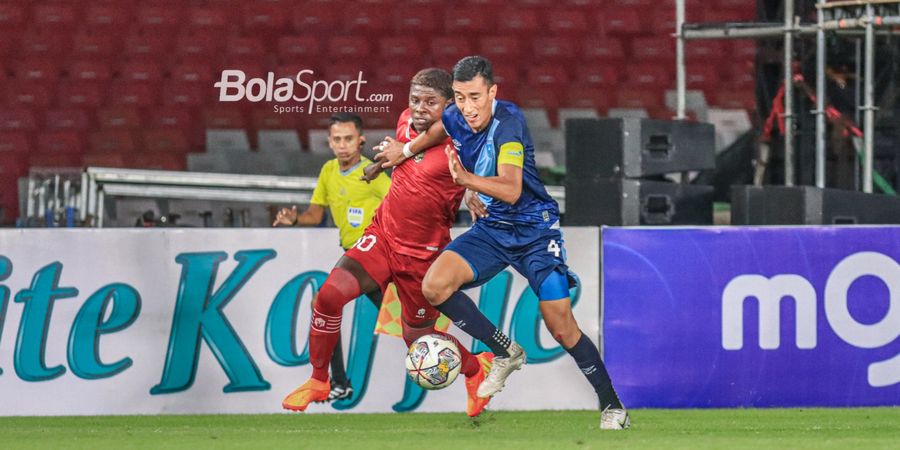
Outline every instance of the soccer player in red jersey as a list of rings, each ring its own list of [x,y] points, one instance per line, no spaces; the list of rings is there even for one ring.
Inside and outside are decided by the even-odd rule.
[[[310,379],[287,396],[281,405],[286,409],[303,412],[309,403],[326,399],[329,391],[328,365],[340,330],[343,306],[361,294],[385,289],[389,282],[395,282],[402,307],[403,337],[408,346],[422,335],[435,333],[434,325],[440,313],[424,298],[421,287],[424,276],[433,261],[450,241],[449,229],[454,221],[465,189],[455,184],[450,174],[445,148],[449,140],[428,149],[394,169],[391,188],[363,236],[340,259],[319,291],[312,316],[309,345],[313,372]],[[411,80],[409,107],[400,117],[397,128],[397,140],[408,142],[439,120],[444,109],[452,99],[451,76],[448,72],[433,68],[420,71]],[[491,398],[479,398],[475,393],[492,365],[493,353],[473,355],[452,336],[444,335],[456,343],[462,357],[462,373],[466,376],[467,414],[472,417],[478,416]]]

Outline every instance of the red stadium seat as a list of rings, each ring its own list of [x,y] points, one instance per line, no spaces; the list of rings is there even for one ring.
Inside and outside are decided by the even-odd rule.
[[[322,47],[320,39],[315,36],[280,36],[277,42],[277,56],[282,63],[292,63],[312,60],[316,58],[320,55]]]
[[[30,153],[32,149],[28,133],[19,131],[0,131],[0,157],[6,157],[12,154],[17,154],[21,155]]]
[[[508,63],[502,60],[493,65],[494,73],[494,82],[499,85],[505,92],[509,92],[518,86],[522,81],[518,68],[518,64]]]
[[[523,86],[517,90],[516,96],[518,101],[518,105],[522,108],[534,108],[550,110],[554,110],[559,107],[559,98],[555,89],[540,85]]]
[[[511,36],[482,36],[479,40],[478,45],[480,54],[493,61],[498,60],[516,60],[520,55],[522,50],[519,39]]]
[[[537,37],[532,40],[532,47],[534,54],[538,60],[543,62],[552,61],[560,61],[569,60],[576,57],[577,53],[576,45],[574,39],[563,37]]]
[[[752,90],[739,89],[732,87],[730,88],[726,87],[714,93],[714,97],[710,102],[712,105],[724,108],[737,109],[745,109],[751,111],[756,110],[756,96]]]
[[[160,87],[158,83],[154,82],[122,80],[111,83],[109,88],[110,92],[108,105],[128,105],[136,107],[149,107],[161,103],[160,98]]]
[[[87,81],[66,81],[59,84],[59,90],[57,95],[59,104],[66,106],[90,108],[95,108],[103,104],[107,87],[103,84],[99,82]]]
[[[650,34],[657,35],[670,35],[676,32],[676,18],[673,10],[663,9],[653,9],[651,13],[651,22],[649,28]],[[687,45],[689,45],[695,42],[714,42],[712,41],[693,41]],[[695,16],[694,21],[700,18],[696,17]],[[689,17],[687,21],[691,21]]]
[[[122,79],[128,81],[160,81],[163,77],[163,72],[158,63],[151,61],[139,61],[130,61],[123,64],[118,70],[118,76]]]
[[[27,81],[12,80],[6,83],[7,95],[7,103],[14,106],[17,105],[33,107],[47,107],[54,99],[56,88],[56,82],[36,81]]]
[[[204,108],[203,111],[204,127],[210,129],[241,129],[246,127],[246,121],[242,110],[236,105],[230,104],[226,106],[216,106]]]
[[[133,133],[127,130],[104,130],[90,133],[89,140],[89,153],[117,153],[126,154],[135,153],[139,148],[138,142]]]
[[[408,86],[410,81],[417,71],[416,67],[408,64],[388,64],[384,65],[379,65],[376,69],[376,74],[375,81],[380,85],[395,85]]]
[[[416,59],[420,59],[423,55],[423,50],[419,41],[406,36],[392,36],[390,37],[383,37],[378,40],[379,54],[383,59],[397,59],[399,63],[407,63],[411,60]]]
[[[174,107],[163,107],[159,108],[153,108],[149,113],[149,124],[151,128],[164,129],[175,129],[186,130],[191,129],[194,122],[192,117],[189,111],[182,108]]]
[[[266,52],[265,47],[261,39],[251,37],[231,36],[226,40],[225,49],[225,53],[233,55],[240,55],[244,56],[249,55],[261,55]]]
[[[24,5],[17,4],[14,2],[7,2],[3,3],[0,3],[0,29],[9,30],[14,30],[24,27],[27,15],[26,11],[27,7]]]
[[[461,8],[454,9],[444,17],[444,31],[449,34],[454,34],[458,33],[467,34],[478,34],[492,31],[494,24],[492,19],[497,16],[488,13],[480,9],[466,9]]]
[[[609,64],[613,65],[621,63],[625,59],[625,55],[621,41],[613,38],[607,38],[590,37],[579,40],[581,45],[581,55],[584,59],[597,61],[605,64]]]
[[[102,129],[121,129],[130,130],[140,128],[143,124],[141,112],[139,108],[131,106],[114,106],[100,109],[97,112],[98,126]]]
[[[190,62],[178,64],[171,68],[170,75],[171,79],[175,81],[190,83],[201,83],[210,84],[214,77],[213,69],[210,65],[199,61],[197,62]]]
[[[134,57],[154,59],[161,59],[169,54],[172,47],[172,36],[169,34],[154,34],[151,32],[144,32],[140,30],[127,36],[125,42],[125,54],[130,57]]]
[[[357,36],[338,36],[328,40],[327,49],[329,58],[345,59],[348,58],[365,58],[370,54],[371,48],[368,38]]]
[[[292,21],[292,25],[295,31],[302,33],[333,32],[337,23],[337,17],[338,11],[331,5],[319,3],[310,3],[301,8],[296,8],[293,13]]]
[[[163,104],[171,106],[194,107],[205,104],[206,100],[211,96],[214,90],[212,84],[207,85],[203,83],[186,82],[182,81],[173,80],[163,82],[162,93]]]
[[[34,6],[34,15],[31,21],[39,27],[57,30],[71,28],[76,25],[76,11],[72,5],[53,3],[48,4],[39,4]]]
[[[499,16],[503,19],[498,22],[498,30],[507,35],[531,36],[530,35],[537,32],[540,28],[537,11],[532,9],[526,9],[516,7],[502,10]]]
[[[220,36],[207,30],[195,30],[194,32],[180,35],[176,38],[174,50],[177,55],[188,61],[200,60],[208,62],[215,60],[220,57],[223,42]]]
[[[90,152],[82,156],[81,161],[81,165],[84,167],[99,167],[122,168],[130,167],[129,160],[130,155],[128,155],[121,153],[90,153]]]
[[[184,154],[168,153],[148,153],[140,153],[132,156],[131,161],[131,167],[145,169],[179,171],[184,171],[186,168],[186,162]]]
[[[569,82],[569,75],[563,67],[556,65],[542,65],[540,66],[533,66],[527,70],[527,80],[529,84],[536,85],[540,85],[561,86]]]
[[[466,38],[455,36],[444,36],[431,38],[430,49],[430,53],[436,60],[447,59],[453,59],[455,61],[465,56],[473,54],[472,48],[469,42]]]
[[[427,33],[431,30],[436,30],[440,22],[438,21],[434,10],[426,8],[396,8],[393,19],[394,29],[395,33],[408,36],[418,33]]]
[[[43,131],[37,135],[36,151],[40,153],[67,154],[73,154],[80,155],[84,149],[84,140],[82,134],[78,132],[69,130],[60,130],[58,131]]]
[[[66,71],[71,79],[85,81],[108,81],[112,76],[112,72],[108,63],[104,61],[90,60],[73,60],[68,66]]]
[[[253,108],[251,111],[251,124],[254,130],[292,130],[297,128],[297,121],[294,114],[279,114],[269,109]]]
[[[100,3],[98,4],[92,4],[87,7],[84,20],[88,27],[94,29],[119,29],[127,26],[132,20],[134,16],[134,11],[132,7],[126,3]]]
[[[758,47],[756,42],[751,40],[737,40],[730,42],[731,49],[727,53],[738,60],[754,60],[757,54],[757,49]]]
[[[40,152],[29,154],[29,164],[31,168],[39,167],[50,168],[76,168],[81,167],[81,153],[70,153],[44,152]]]
[[[100,59],[109,58],[118,51],[119,43],[114,37],[108,34],[90,33],[80,33],[75,35],[73,42],[73,54],[80,57]]]
[[[137,11],[137,22],[140,27],[150,30],[154,33],[170,33],[178,29],[182,26],[185,19],[184,11],[169,6],[157,5],[147,5],[140,7]]]
[[[674,79],[672,74],[664,65],[660,64],[647,63],[643,64],[630,65],[626,69],[624,82],[630,86],[651,89],[662,89],[674,85]]]
[[[725,42],[708,40],[697,40],[685,43],[685,57],[688,62],[702,63],[706,65],[718,65],[720,61],[726,58],[727,54],[727,47]]]
[[[688,88],[693,89],[697,89],[708,90],[717,89],[721,83],[722,79],[717,66],[699,65],[693,66],[688,66],[686,73],[686,80]]]
[[[281,33],[287,22],[287,12],[277,5],[269,5],[255,3],[246,5],[243,15],[243,25],[245,30],[258,33]]]
[[[54,108],[46,111],[44,123],[44,129],[49,130],[62,130],[85,131],[89,129],[91,124],[89,113],[85,109],[79,108]]]
[[[188,22],[191,27],[198,28],[224,29],[229,25],[231,17],[229,16],[227,7],[193,7],[190,9]]]
[[[558,34],[582,34],[588,31],[588,25],[584,14],[580,11],[568,10],[552,10],[547,18],[547,25],[552,32]]]
[[[575,81],[580,84],[596,87],[611,87],[616,85],[619,81],[619,72],[612,65],[606,64],[591,64],[589,65],[580,65],[576,68],[575,77]]]
[[[670,38],[635,38],[632,42],[632,50],[631,54],[635,59],[658,64],[666,64],[670,65],[675,61],[674,40]]]
[[[29,81],[55,81],[60,78],[61,73],[61,69],[57,60],[53,58],[28,58],[14,63],[12,70],[13,77],[18,80]]]
[[[358,64],[349,63],[345,64],[333,64],[325,68],[324,74],[326,79],[329,81],[339,80],[344,81],[358,80],[360,72],[363,72],[363,79],[367,78],[369,72]]]
[[[49,30],[27,31],[22,38],[22,44],[19,50],[22,55],[26,57],[60,57],[66,55],[71,49],[71,39],[66,34],[53,32]]]
[[[4,107],[0,109],[0,131],[33,131],[38,128],[38,124],[36,116],[33,109],[25,107]]]
[[[182,154],[191,151],[189,142],[185,135],[181,130],[169,128],[163,129],[152,129],[144,131],[142,137],[143,145],[146,151],[151,152],[160,152]]]
[[[654,92],[644,89],[620,88],[615,91],[615,101],[613,106],[621,108],[630,108],[652,110],[656,110],[662,108],[662,96],[661,92]]]
[[[382,5],[353,5],[345,14],[342,21],[348,33],[360,34],[369,34],[380,33],[390,28],[391,22],[390,8],[387,8]]]
[[[562,106],[569,108],[587,108],[596,110],[601,115],[605,114],[609,107],[611,92],[610,90],[592,85],[569,85],[566,89],[562,103]]]
[[[599,13],[596,18],[598,28],[602,30],[608,35],[633,35],[640,34],[644,31],[641,18],[637,10],[631,9],[622,9],[612,8]]]

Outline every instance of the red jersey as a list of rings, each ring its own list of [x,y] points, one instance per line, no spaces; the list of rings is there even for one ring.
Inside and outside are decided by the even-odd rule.
[[[431,259],[450,242],[450,228],[454,222],[466,188],[454,183],[448,167],[448,159],[443,149],[451,143],[448,137],[444,143],[430,148],[403,162],[393,170],[391,187],[388,194],[375,214],[373,222],[390,241],[395,252],[421,259]],[[408,143],[418,135],[412,124],[410,110],[406,109],[400,116],[397,126],[397,140]]]

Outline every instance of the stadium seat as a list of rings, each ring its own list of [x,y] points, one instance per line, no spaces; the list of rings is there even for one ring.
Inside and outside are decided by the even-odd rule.
[[[128,105],[138,107],[149,107],[160,103],[160,87],[158,83],[150,81],[117,80],[112,82],[109,86],[109,95],[107,104],[112,105]]]
[[[80,108],[54,108],[46,110],[44,124],[44,129],[49,130],[63,130],[86,131],[90,128],[91,124],[90,116],[87,110]]]
[[[56,3],[51,3],[47,4],[38,4],[34,6],[32,21],[34,24],[41,28],[53,29],[58,31],[60,30],[73,28],[77,24],[75,8],[71,5]]]
[[[577,54],[577,50],[575,42],[573,39],[565,37],[547,36],[537,37],[532,39],[532,51],[539,61],[546,62],[556,61],[562,63],[569,63]]]
[[[158,63],[154,61],[140,60],[135,61],[127,61],[119,67],[117,71],[118,77],[125,81],[148,82],[154,82],[161,81],[163,77],[163,72]]]
[[[130,57],[145,58],[148,60],[161,60],[169,55],[172,45],[172,35],[168,34],[154,34],[151,32],[145,32],[138,30],[125,38],[125,54]]]
[[[186,170],[186,164],[185,155],[181,153],[176,153],[164,152],[160,153],[146,152],[142,152],[131,156],[130,165],[135,168],[155,170],[182,171]]]
[[[141,140],[143,147],[147,152],[154,153],[169,153],[182,154],[191,151],[191,147],[187,136],[180,129],[166,128],[159,129],[149,129],[142,131]]]
[[[118,129],[133,130],[141,128],[144,123],[142,119],[141,111],[139,108],[130,106],[113,106],[111,107],[102,108],[97,111],[97,121],[100,129]]]
[[[426,8],[395,8],[394,16],[392,22],[394,25],[394,32],[401,35],[409,35],[419,32],[425,32],[428,30],[436,30],[440,23],[437,19],[434,10]]]
[[[130,156],[122,153],[93,153],[89,152],[82,156],[81,161],[81,165],[84,167],[99,167],[122,168],[126,168],[130,166],[129,161]]]
[[[649,34],[656,35],[670,35],[676,31],[676,18],[674,10],[664,9],[658,9],[654,8],[651,13],[651,22],[648,30]],[[691,18],[687,16],[687,21],[698,21],[698,17]],[[697,40],[690,43],[687,45],[691,45],[695,42],[714,42],[712,41],[701,41]]]
[[[234,105],[225,104],[221,106],[213,106],[204,108],[202,112],[205,128],[224,129],[240,129],[245,128],[247,124],[242,110]]]
[[[391,25],[390,20],[391,19],[390,10],[382,5],[353,5],[345,14],[342,20],[346,32],[354,34],[363,34],[375,36],[389,29]]]
[[[310,129],[308,132],[308,144],[311,153],[318,154],[329,155],[333,153],[329,146],[328,139],[329,131],[326,129]]]
[[[558,86],[552,86],[532,85],[520,87],[517,91],[516,96],[520,107],[525,108],[532,108],[545,109],[552,116],[551,112],[555,112],[559,105],[559,98],[557,94]]]
[[[466,38],[457,36],[439,36],[431,39],[430,46],[430,53],[435,60],[454,60],[454,62],[465,56],[473,54],[472,48],[469,42]]]
[[[103,104],[107,90],[106,85],[96,81],[86,81],[68,80],[60,83],[57,95],[59,105],[88,108],[96,108]]]
[[[70,79],[84,81],[100,81],[107,82],[112,76],[112,71],[108,63],[104,61],[92,60],[86,59],[84,60],[73,60],[68,66],[66,70]]]
[[[495,16],[481,9],[473,9],[456,8],[444,15],[444,31],[449,34],[476,35],[492,31],[494,26],[493,19]]]
[[[120,29],[128,25],[132,20],[134,16],[134,9],[129,5],[121,3],[99,3],[88,5],[85,12],[84,22],[91,30],[111,30]]]
[[[89,138],[89,148],[88,153],[110,153],[133,154],[139,149],[138,144],[133,132],[126,130],[104,130],[90,133]]]
[[[295,31],[300,33],[309,34],[322,32],[326,33],[333,32],[337,23],[337,12],[332,5],[314,2],[307,4],[302,8],[296,8],[293,13],[292,20],[292,25]]]
[[[686,70],[686,80],[688,88],[693,89],[709,90],[718,88],[721,83],[722,78],[720,74],[718,66],[702,65],[698,64],[694,66],[688,66]]]
[[[254,3],[252,4],[245,4],[245,8],[242,15],[243,19],[243,28],[250,34],[256,33],[269,34],[282,32],[287,22],[287,14],[282,8],[277,5],[270,5]]]
[[[41,81],[27,81],[11,80],[6,83],[7,95],[7,104],[12,106],[47,107],[54,99],[56,88],[56,83]]]
[[[178,107],[161,107],[159,108],[154,108],[149,111],[149,128],[190,130],[194,124],[193,119],[189,111]]]
[[[214,89],[211,84],[207,85],[200,83],[186,82],[173,80],[163,82],[162,91],[162,96],[163,104],[172,106],[176,105],[184,107],[193,107],[203,105],[211,95]]]
[[[551,128],[549,116],[546,110],[542,108],[522,108],[521,111],[530,129],[538,129]]]
[[[229,16],[227,7],[208,7],[193,7],[190,9],[188,21],[189,26],[193,28],[209,28],[219,30],[225,29],[233,18]]]
[[[623,35],[635,35],[640,34],[644,31],[641,19],[638,10],[632,9],[624,9],[610,8],[596,15],[597,27],[608,35],[616,36]]]
[[[741,60],[748,60],[753,61],[757,54],[757,49],[758,47],[756,42],[751,40],[737,40],[729,42],[730,48],[727,53],[736,59]]]
[[[675,55],[674,48],[675,44],[673,39],[667,37],[663,38],[651,37],[653,38],[636,38],[632,40],[632,50],[631,55],[637,60],[662,65],[671,65],[674,61]]]
[[[624,82],[630,86],[639,88],[655,90],[660,90],[674,84],[674,77],[667,67],[662,64],[646,63],[644,64],[637,64],[629,65],[626,69]]]
[[[601,38],[597,37],[587,37],[578,41],[581,43],[580,56],[586,60],[599,62],[603,64],[616,65],[621,63],[625,58],[625,54],[621,41],[614,38],[605,37]]]
[[[227,38],[224,50],[228,55],[238,55],[245,56],[250,55],[257,56],[265,54],[266,52],[265,46],[262,40],[258,38],[241,36],[231,36]]]
[[[350,81],[358,79],[360,75],[360,72],[363,72],[363,77],[367,79],[367,73],[369,73],[365,67],[362,67],[358,64],[349,63],[343,64],[339,63],[337,64],[333,64],[325,68],[324,73],[327,80],[331,81],[335,80]]]
[[[366,58],[370,54],[371,48],[368,38],[358,36],[337,36],[328,40],[327,47],[329,58],[346,59]]]
[[[33,131],[38,128],[37,116],[32,108],[24,107],[4,107],[0,109],[0,131],[15,131],[22,132]]]
[[[39,151],[29,155],[28,164],[30,168],[77,168],[81,167],[81,154],[77,153],[71,153],[43,152]]]
[[[46,57],[44,58],[29,58],[16,61],[12,67],[12,74],[14,78],[18,80],[39,81],[55,81],[59,79],[61,75],[61,69],[57,59]]]
[[[598,87],[611,87],[615,85],[619,82],[619,74],[613,66],[608,64],[587,64],[585,65],[580,65],[576,68],[575,77],[575,81],[580,84]]]
[[[27,5],[16,4],[15,2],[5,2],[0,4],[0,29],[7,30],[16,30],[24,27],[27,15]]]
[[[140,27],[150,31],[151,34],[168,34],[181,28],[186,18],[184,12],[178,8],[162,5],[151,5],[153,4],[139,7],[136,14],[137,23]]]
[[[84,58],[103,59],[107,59],[117,52],[120,44],[114,37],[108,34],[92,33],[79,33],[74,36],[73,43],[73,54],[78,57]]]
[[[622,88],[615,91],[615,106],[618,108],[635,109],[654,110],[662,108],[662,95],[657,92],[652,92],[645,89]]]
[[[553,33],[560,35],[564,35],[568,34],[575,35],[581,35],[588,31],[588,25],[584,14],[580,11],[568,10],[555,10],[550,11],[546,19],[546,24]]]
[[[65,33],[56,33],[50,30],[32,30],[27,32],[22,36],[21,45],[19,49],[20,54],[24,57],[30,58],[37,57],[45,57],[49,58],[65,56],[71,49],[71,39]]]
[[[388,37],[381,37],[378,41],[379,54],[382,59],[397,59],[399,63],[408,64],[410,60],[417,60],[423,56],[423,49],[418,40],[412,39],[406,36],[392,36]]]
[[[416,67],[406,64],[401,64],[393,64],[379,65],[376,69],[375,81],[380,85],[399,85],[404,87],[408,86],[410,81],[417,71]]]
[[[200,61],[194,62],[187,62],[175,65],[170,70],[170,78],[175,81],[187,83],[203,83],[211,86],[212,81],[215,74],[212,67],[207,63]]]
[[[726,109],[744,109],[749,111],[753,111],[757,109],[756,104],[756,96],[752,90],[745,90],[732,87],[732,89],[724,88],[714,93],[713,97],[710,101],[711,104]]]
[[[42,131],[37,135],[36,146],[37,152],[42,153],[65,154],[75,154],[80,155],[84,149],[84,142],[83,135],[79,132],[68,130],[54,130],[50,131]]]
[[[261,130],[257,131],[257,136],[258,148],[260,152],[282,152],[289,151],[300,152],[302,148],[297,131],[283,129],[281,130]]]
[[[315,59],[320,55],[322,47],[319,37],[308,35],[303,36],[282,36],[278,38],[277,45],[277,55],[279,60],[283,63],[293,63],[308,62]]]
[[[206,129],[206,142],[205,144],[207,152],[227,153],[234,152],[248,152],[251,150],[248,136],[245,130],[231,129]]]
[[[294,114],[286,113],[280,114],[275,112],[270,109],[256,108],[252,108],[250,112],[251,118],[251,125],[254,130],[292,130],[297,128],[297,121]]]
[[[533,9],[526,9],[517,7],[501,10],[499,17],[503,18],[497,22],[498,30],[505,35],[517,35],[523,37],[529,36],[537,32],[540,28],[537,11]]]
[[[0,157],[4,158],[8,158],[8,155],[16,154],[19,155],[26,155],[32,151],[31,141],[27,133],[20,131],[0,131]]]
[[[570,85],[566,88],[562,102],[562,106],[573,108],[592,108],[600,114],[605,114],[609,106],[609,98],[612,94],[611,90],[593,85]]]
[[[707,65],[712,65],[717,66],[728,56],[726,52],[726,42],[707,40],[698,40],[686,43],[685,48],[685,58],[688,63],[701,63]]]
[[[565,69],[558,65],[541,65],[530,67],[527,72],[527,80],[529,84],[536,85],[562,86],[569,82],[569,76]]]
[[[174,50],[175,54],[186,61],[200,61],[211,62],[216,60],[221,57],[221,48],[223,44],[221,37],[214,33],[207,30],[196,29],[193,32],[180,35],[175,39]]]
[[[478,48],[479,54],[489,59],[493,62],[501,61],[505,60],[517,62],[522,50],[519,39],[511,36],[496,36],[490,35],[481,37],[478,42]]]

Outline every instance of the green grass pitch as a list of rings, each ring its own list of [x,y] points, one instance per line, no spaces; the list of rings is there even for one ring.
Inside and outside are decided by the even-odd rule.
[[[645,410],[632,410],[633,428],[627,431],[599,431],[598,413],[589,411],[486,412],[478,419],[469,419],[462,413],[360,414],[311,414],[167,416],[0,417],[0,448],[88,448],[92,449],[115,448],[229,448],[390,449],[481,449],[632,448],[801,449],[841,448],[900,449],[900,408],[890,408],[823,409]]]

